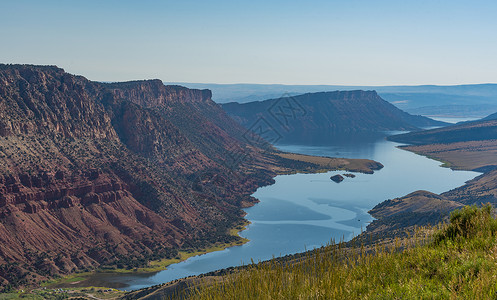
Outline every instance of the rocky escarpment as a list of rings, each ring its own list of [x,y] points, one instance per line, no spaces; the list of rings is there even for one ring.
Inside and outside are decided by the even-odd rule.
[[[189,89],[181,86],[173,85],[165,86],[159,79],[154,80],[133,81],[129,82],[113,83],[106,84],[106,87],[112,90],[116,98],[121,99],[125,99],[144,107],[155,107],[180,103],[203,103],[211,101],[212,94],[210,90],[205,90]]]
[[[67,177],[60,171],[56,173],[24,174],[17,176],[4,176],[0,181],[2,185],[0,204],[2,258],[3,264],[14,261],[27,263],[31,259],[41,260],[45,258],[51,269],[38,270],[53,275],[54,270],[71,271],[76,268],[96,266],[100,263],[110,262],[118,255],[140,255],[158,248],[178,246],[178,240],[181,236],[181,231],[168,224],[160,217],[135,200],[127,185],[120,179],[101,172],[99,169]],[[160,232],[166,236],[153,246],[151,238]],[[75,262],[70,263],[72,257],[78,253],[82,264]],[[61,258],[59,262],[49,260],[51,254]],[[115,249],[111,249],[109,245],[120,245]],[[101,249],[97,250],[95,245],[102,245]]]
[[[104,90],[81,76],[74,76],[66,73],[61,69],[54,67],[13,67],[4,64],[0,68],[0,123],[0,136],[57,133],[66,137],[117,138],[112,128],[110,118],[105,113],[103,107],[96,102],[87,100],[99,97]]]
[[[207,90],[192,90],[179,86],[165,86],[159,80],[118,83],[104,85],[113,92],[113,99],[125,99],[129,102],[146,107],[163,118],[173,123],[178,130],[203,153],[219,163],[225,162],[226,155],[235,152],[242,152],[247,155],[250,151],[245,151],[245,146],[256,146],[266,149],[272,149],[265,141],[257,139],[247,140],[246,135],[247,129],[242,127],[225,113],[219,106],[211,100],[211,92]],[[160,94],[159,101],[154,97]]]
[[[263,149],[241,139],[246,130],[228,117],[221,108],[210,99],[210,91],[191,90],[177,86],[164,86],[159,80],[107,84],[89,81],[83,77],[71,75],[56,66],[0,65],[0,285],[27,285],[52,276],[85,269],[145,266],[149,260],[175,256],[178,249],[197,249],[220,243],[231,242],[239,238],[229,234],[229,228],[243,221],[241,208],[254,202],[250,195],[257,186],[271,183],[277,165],[279,171],[284,170],[286,161],[273,153],[271,147],[261,141]],[[234,154],[243,154],[244,160],[230,161]],[[302,169],[312,167],[310,163],[297,162]]]

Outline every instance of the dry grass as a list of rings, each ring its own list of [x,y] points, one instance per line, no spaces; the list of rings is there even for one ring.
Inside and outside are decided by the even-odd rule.
[[[419,154],[445,162],[445,166],[457,169],[471,170],[491,165],[497,165],[497,140],[488,140],[486,141],[475,141],[446,144],[436,144],[413,146],[403,146],[402,148]]]
[[[296,263],[280,262],[275,260],[251,266],[247,269],[225,276],[223,280],[210,285],[201,286],[193,291],[189,297],[196,299],[495,299],[497,292],[497,240],[496,236],[497,222],[492,216],[490,206],[479,210],[475,207],[467,207],[451,214],[451,223],[440,228],[433,234],[426,235],[427,231],[419,231],[416,235],[401,241],[397,239],[393,247],[389,248],[378,246],[372,251],[366,251],[362,246],[353,251],[348,251],[339,243],[309,252],[304,259]]]
[[[318,156],[313,156],[300,154],[290,153],[278,153],[277,155],[284,158],[292,160],[301,161],[315,164],[327,170],[345,170],[358,172],[371,173],[375,169],[374,167],[377,163],[371,160],[365,159],[357,159],[335,158],[326,157]]]

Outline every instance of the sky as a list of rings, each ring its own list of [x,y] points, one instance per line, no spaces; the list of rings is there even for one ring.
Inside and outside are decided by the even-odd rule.
[[[497,1],[426,1],[372,0],[324,1],[263,1],[213,0],[209,1],[127,0],[59,0],[0,0],[0,63],[26,63],[58,66],[73,74],[78,74],[97,81],[119,81],[156,78],[170,82],[367,85],[395,85],[497,83]]]

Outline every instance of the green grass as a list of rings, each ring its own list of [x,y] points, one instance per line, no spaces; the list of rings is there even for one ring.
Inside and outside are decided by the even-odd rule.
[[[165,270],[169,265],[177,263],[186,260],[191,257],[208,253],[216,251],[220,251],[230,247],[243,245],[245,243],[249,241],[243,237],[242,239],[236,242],[215,245],[211,247],[207,248],[203,250],[199,250],[191,252],[183,251],[179,251],[178,258],[166,259],[161,260],[157,261],[152,261],[149,263],[149,267],[137,269],[138,270],[131,270],[133,272],[155,272]],[[118,269],[113,272],[129,273],[129,270]]]
[[[194,299],[452,299],[497,299],[497,221],[493,218],[490,205],[482,208],[466,207],[451,214],[450,223],[436,228],[426,228],[410,238],[399,240],[387,247],[376,246],[371,249],[360,247],[345,249],[342,243],[332,245],[308,252],[304,259],[293,263],[272,261],[252,265],[245,269],[224,277],[213,284],[197,287],[189,296]]]
[[[49,287],[55,284],[68,284],[84,280],[90,275],[93,274],[90,272],[84,272],[80,273],[76,273],[57,278],[52,279],[41,283],[40,286],[43,287]]]

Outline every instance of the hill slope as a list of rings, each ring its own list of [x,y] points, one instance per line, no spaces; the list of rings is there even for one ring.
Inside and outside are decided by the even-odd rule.
[[[491,114],[486,117],[481,119],[482,120],[497,120],[497,113],[492,113],[494,114]]]
[[[420,145],[419,144],[451,143],[473,141],[480,141],[497,139],[497,120],[488,119],[488,120],[468,122],[463,123],[441,128],[397,135],[389,136],[388,139],[397,142]]]
[[[233,118],[248,128],[256,124],[259,118],[267,119],[277,131],[287,133],[284,138],[301,137],[309,135],[336,135],[354,133],[376,132],[394,130],[412,130],[427,126],[440,126],[445,124],[425,117],[411,115],[402,111],[379,97],[375,91],[350,91],[340,92],[332,92],[310,93],[292,97],[287,97],[243,104],[235,103],[229,103],[221,105]]]

